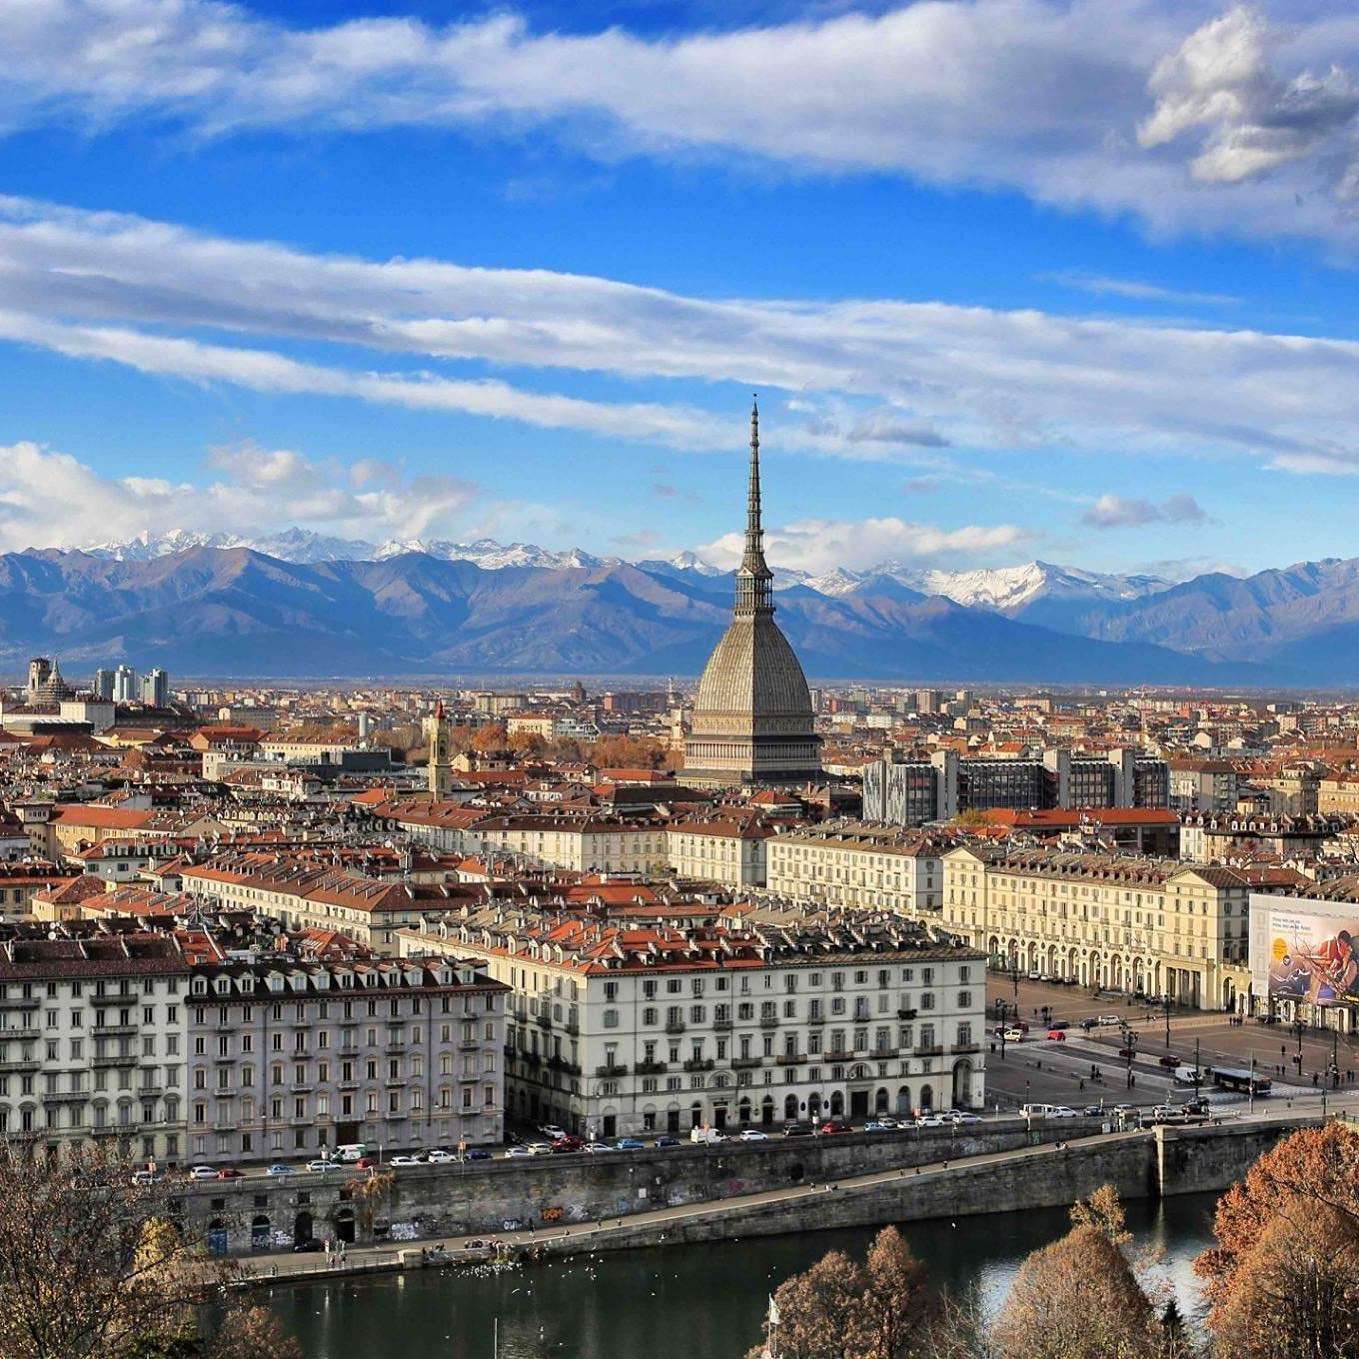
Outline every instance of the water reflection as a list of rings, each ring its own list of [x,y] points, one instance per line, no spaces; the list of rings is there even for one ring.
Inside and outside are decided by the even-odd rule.
[[[834,1246],[862,1254],[874,1231],[857,1229],[608,1255],[501,1273],[422,1273],[278,1291],[270,1299],[313,1359],[492,1359],[493,1321],[499,1317],[500,1359],[632,1359],[644,1352],[652,1359],[741,1359],[755,1341],[767,1293]],[[988,1307],[999,1305],[1025,1255],[1061,1234],[1067,1223],[1063,1210],[909,1224],[904,1232],[937,1281],[957,1288],[976,1282]],[[1159,1252],[1156,1273],[1175,1294],[1186,1317],[1200,1310],[1192,1259],[1207,1244],[1214,1195],[1179,1197],[1158,1208],[1132,1204],[1128,1220],[1139,1247]]]

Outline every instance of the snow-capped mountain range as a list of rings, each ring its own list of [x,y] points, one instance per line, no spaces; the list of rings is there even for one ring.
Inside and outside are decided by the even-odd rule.
[[[946,597],[961,605],[1012,614],[1040,600],[1065,604],[1085,601],[1107,603],[1140,599],[1170,588],[1173,582],[1150,575],[1103,574],[1036,561],[1008,567],[959,571],[919,568],[891,559],[865,572],[839,568],[819,575],[787,568],[776,569],[776,589],[802,586],[829,597],[849,595],[887,579],[925,595]],[[521,542],[502,543],[489,537],[465,543],[440,539],[391,539],[381,543],[320,534],[296,527],[275,534],[258,536],[173,529],[159,534],[143,533],[125,541],[95,544],[83,549],[89,555],[123,561],[147,561],[196,548],[249,548],[297,565],[339,561],[379,561],[418,552],[443,560],[471,562],[487,571],[515,567],[592,569],[623,564],[622,557],[594,555],[579,548],[556,551]],[[687,550],[666,558],[631,563],[645,569],[722,575],[722,570]]]

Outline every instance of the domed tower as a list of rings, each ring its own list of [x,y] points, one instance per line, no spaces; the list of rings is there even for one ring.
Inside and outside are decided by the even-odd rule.
[[[805,676],[793,650],[773,619],[773,577],[763,555],[759,456],[758,407],[752,407],[746,541],[737,575],[733,620],[707,662],[697,692],[690,734],[686,741],[683,781],[693,786],[714,788],[752,784],[796,784],[820,776],[820,738],[815,735],[812,705]]]

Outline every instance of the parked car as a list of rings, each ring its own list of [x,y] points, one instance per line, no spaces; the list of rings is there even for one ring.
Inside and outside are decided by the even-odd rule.
[[[1052,1020],[1049,1024],[1049,1030],[1067,1030],[1070,1026],[1069,1021],[1063,1020]]]
[[[243,1172],[236,1168],[232,1167],[226,1167],[218,1170],[216,1178],[220,1180],[232,1180],[243,1178]]]
[[[492,1154],[490,1150],[485,1148],[471,1148],[466,1153],[466,1161],[477,1161],[488,1160],[492,1158]]]
[[[206,1165],[194,1165],[187,1172],[188,1178],[195,1180],[214,1180],[218,1178],[218,1168]]]
[[[1050,1029],[1046,1035],[1048,1040],[1060,1042],[1066,1040],[1066,1033],[1060,1029]]]
[[[162,1177],[148,1169],[140,1169],[133,1172],[131,1178],[131,1183],[135,1185],[153,1185],[159,1182]]]
[[[456,1162],[457,1157],[451,1153],[442,1149],[435,1149],[428,1154],[428,1163],[439,1165]]]
[[[980,1124],[982,1120],[979,1115],[966,1111],[955,1111],[952,1116],[952,1121],[955,1125],[970,1124]]]
[[[361,1170],[374,1168],[378,1165],[378,1161],[376,1157],[368,1156],[363,1156],[352,1163],[355,1168]]]
[[[1103,1014],[1098,1017],[1098,1025],[1104,1027],[1119,1026],[1122,1022],[1120,1016],[1113,1014]]]
[[[890,1130],[894,1130],[902,1126],[897,1119],[889,1115],[881,1114],[876,1117],[876,1122],[883,1128]]]
[[[505,1155],[509,1158],[521,1158],[530,1156],[535,1154],[530,1148],[529,1144],[516,1144],[507,1149]]]
[[[800,1122],[786,1124],[782,1132],[783,1138],[811,1136],[814,1130],[809,1123]]]
[[[1084,1106],[1082,1113],[1087,1116],[1100,1116],[1108,1112],[1101,1106],[1097,1104]]]
[[[643,1150],[644,1144],[638,1139],[630,1137],[624,1137],[617,1140],[614,1145],[614,1149],[631,1151],[634,1150]]]
[[[343,1168],[341,1163],[325,1159],[317,1159],[307,1163],[306,1168],[308,1172],[321,1173]]]
[[[320,1251],[322,1248],[322,1242],[318,1239],[313,1237],[304,1240],[295,1242],[292,1248],[293,1253],[311,1253]]]
[[[566,1154],[581,1151],[585,1144],[582,1138],[572,1135],[565,1135],[553,1141],[551,1149],[554,1154]]]
[[[415,1155],[400,1155],[390,1158],[388,1164],[394,1168],[407,1168],[420,1166],[422,1163]]]
[[[864,1125],[863,1131],[867,1133],[876,1133],[890,1130],[883,1124],[876,1121],[870,1121]]]
[[[550,1140],[554,1141],[566,1135],[566,1130],[558,1125],[540,1125],[538,1131]]]
[[[273,1177],[283,1176],[293,1173],[293,1167],[280,1163],[269,1165],[266,1171],[266,1175]]]
[[[747,1128],[742,1130],[739,1136],[739,1140],[746,1142],[760,1142],[768,1140],[768,1134],[760,1130],[753,1128]]]
[[[667,1134],[658,1138],[655,1144],[657,1148],[670,1148],[683,1145],[682,1139],[672,1135]]]
[[[921,1128],[941,1128],[946,1126],[946,1121],[941,1115],[935,1114],[925,1114],[916,1118],[916,1127]]]
[[[527,1144],[526,1153],[531,1156],[551,1155],[552,1147],[551,1143],[538,1141]]]
[[[612,1149],[608,1144],[596,1141],[592,1141],[585,1144],[583,1150],[587,1153],[598,1153],[611,1151]]]
[[[1072,1118],[1079,1117],[1075,1109],[1065,1106],[1054,1106],[1048,1110],[1047,1118]]]
[[[848,1122],[837,1119],[830,1119],[821,1125],[820,1131],[822,1135],[849,1133],[853,1131],[852,1127]]]

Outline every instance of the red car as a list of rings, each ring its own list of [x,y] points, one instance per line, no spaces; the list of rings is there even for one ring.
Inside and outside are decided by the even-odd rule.
[[[232,1180],[243,1177],[243,1172],[235,1168],[228,1167],[219,1170],[217,1177],[220,1180]]]
[[[837,1120],[829,1120],[822,1125],[820,1131],[823,1135],[827,1134],[846,1133],[851,1132],[852,1128],[848,1123]]]
[[[568,1134],[554,1140],[551,1149],[553,1153],[560,1154],[581,1151],[586,1143],[578,1136]]]
[[[1066,1041],[1066,1034],[1064,1030],[1054,1029],[1047,1032],[1047,1039],[1051,1041]]]
[[[378,1163],[375,1157],[364,1156],[359,1158],[354,1164],[356,1169],[368,1169],[375,1168]]]

